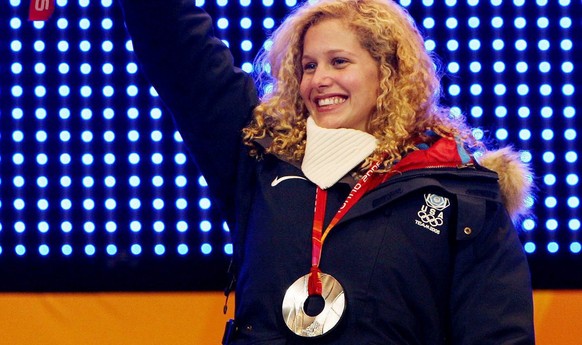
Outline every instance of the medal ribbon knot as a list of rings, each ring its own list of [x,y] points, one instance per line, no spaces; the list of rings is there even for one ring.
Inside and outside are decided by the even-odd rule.
[[[321,296],[322,294],[322,288],[321,271],[318,266],[312,266],[311,268],[310,275],[308,281],[308,292],[309,296]]]

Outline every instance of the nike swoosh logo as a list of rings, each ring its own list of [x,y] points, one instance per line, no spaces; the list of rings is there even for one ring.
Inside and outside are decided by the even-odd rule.
[[[273,187],[277,186],[277,185],[286,180],[294,179],[298,179],[307,180],[305,177],[299,176],[286,176],[280,177],[278,176],[272,181],[271,186]]]

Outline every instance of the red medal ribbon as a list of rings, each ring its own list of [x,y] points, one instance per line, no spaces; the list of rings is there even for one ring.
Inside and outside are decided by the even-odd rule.
[[[45,21],[49,19],[52,15],[55,9],[55,4],[54,0],[31,0],[29,8],[29,21]]]
[[[322,294],[322,290],[321,271],[319,267],[322,251],[323,244],[330,231],[363,196],[368,191],[378,186],[383,180],[383,175],[373,174],[379,167],[382,162],[376,162],[365,174],[352,189],[350,193],[326,229],[322,231],[324,222],[327,199],[327,191],[317,187],[316,197],[315,202],[314,219],[312,234],[312,265],[308,282],[308,292],[310,296]]]

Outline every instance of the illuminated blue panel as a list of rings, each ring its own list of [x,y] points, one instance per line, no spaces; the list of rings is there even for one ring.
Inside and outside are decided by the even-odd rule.
[[[95,255],[96,251],[96,249],[94,245],[86,245],[84,249],[86,255],[91,256]]]
[[[206,220],[201,222],[200,223],[200,230],[204,232],[209,232],[212,228],[212,223]]]
[[[113,244],[108,244],[106,248],[106,251],[108,255],[113,256],[117,253],[117,246]]]
[[[188,223],[184,221],[180,221],[176,224],[176,228],[179,232],[183,233],[187,231],[188,231]]]
[[[185,244],[179,244],[177,248],[177,250],[180,255],[184,255],[188,254],[189,250],[188,246]]]
[[[156,244],[158,245],[155,245],[154,250],[155,254],[160,256],[164,254],[166,250],[164,245],[160,244]]]
[[[268,17],[263,20],[263,27],[266,29],[271,29],[275,26],[275,22],[274,22],[273,18]]]
[[[24,245],[17,245],[15,248],[15,252],[18,256],[22,256],[26,254],[26,249]]]
[[[536,247],[535,243],[531,242],[526,242],[524,246],[525,251],[530,254],[535,252],[536,248]]]
[[[199,200],[199,207],[204,210],[210,209],[211,203],[210,199],[206,198],[203,198]]]
[[[141,254],[142,250],[141,246],[138,244],[134,244],[131,246],[131,250],[132,254],[137,255]]]
[[[548,252],[553,253],[551,254],[558,252],[559,248],[559,244],[556,242],[550,242],[549,244],[548,242],[547,248]]]
[[[73,249],[71,245],[65,244],[67,245],[63,245],[61,249],[63,255],[68,256],[69,256],[73,253]]]
[[[154,222],[153,227],[154,231],[158,233],[163,232],[165,230],[165,226],[163,222],[159,221],[155,221],[157,222]]]
[[[201,252],[205,255],[209,255],[212,251],[212,246],[210,244],[206,243],[201,246]]]
[[[0,258],[49,261],[57,258],[123,261],[128,255],[137,260],[182,258],[222,260],[222,255],[232,255],[231,233],[210,196],[206,180],[200,175],[156,90],[143,78],[119,10],[111,0],[58,1],[56,14],[46,23],[30,22],[15,15],[28,11],[26,1],[11,0],[0,14],[0,31],[4,36],[6,54],[1,55],[0,150],[0,220]],[[521,160],[532,165],[538,189],[537,198],[525,200],[535,213],[518,224],[526,253],[533,256],[567,253],[580,256],[580,212],[579,112],[579,84],[577,79],[580,23],[578,14],[581,4],[572,1],[430,0],[417,1],[401,0],[426,38],[425,49],[441,58],[435,66],[443,76],[442,103],[450,108],[454,117],[467,116],[475,137],[499,146],[511,145],[520,151]],[[252,62],[259,49],[269,50],[272,43],[265,37],[300,1],[194,0],[213,15],[217,35],[231,47],[236,65],[248,73],[259,71]],[[261,91],[269,92],[273,84],[266,83]]]
[[[228,243],[230,244],[225,244],[224,246],[224,250],[225,254],[230,255],[234,254],[233,253],[233,248],[232,244]]]

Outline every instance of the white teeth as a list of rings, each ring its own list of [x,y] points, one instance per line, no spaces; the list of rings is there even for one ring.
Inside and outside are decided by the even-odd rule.
[[[328,105],[339,104],[345,102],[345,99],[340,97],[329,97],[331,98],[319,99],[317,102],[319,107],[320,106],[324,106]]]

